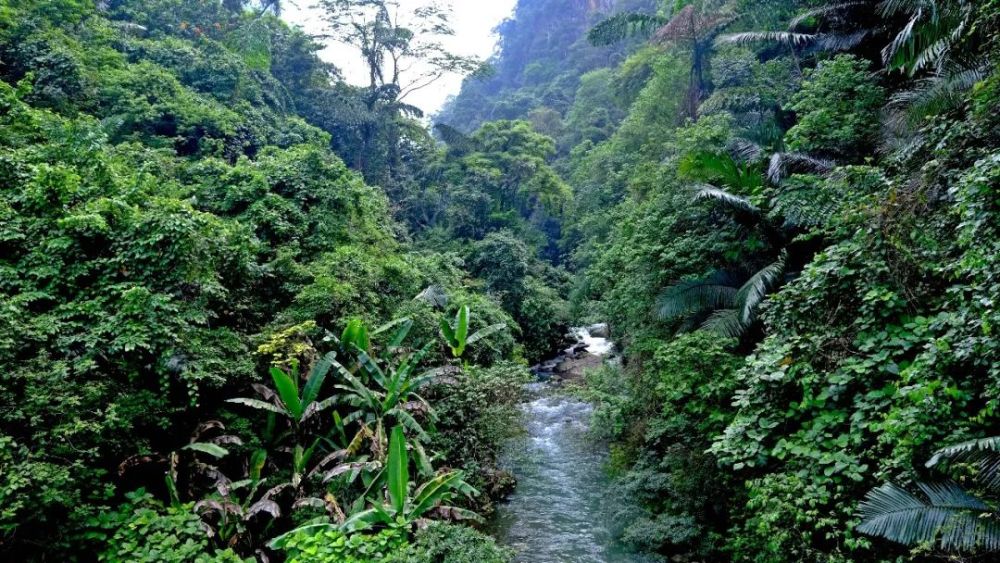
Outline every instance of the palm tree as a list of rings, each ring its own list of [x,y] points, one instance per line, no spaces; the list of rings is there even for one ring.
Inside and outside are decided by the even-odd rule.
[[[725,26],[734,20],[733,16],[723,11],[718,2],[710,1],[697,4],[689,4],[670,17],[632,13],[621,13],[602,21],[589,31],[588,38],[593,45],[608,45],[630,37],[640,37],[651,36],[654,43],[665,44],[671,43],[689,49],[691,54],[690,78],[685,107],[687,117],[697,118],[697,108],[708,89],[705,73],[715,39]]]
[[[896,118],[912,123],[926,116],[955,108],[960,104],[961,95],[986,75],[991,63],[981,47],[986,43],[985,26],[974,26],[975,2],[968,0],[856,0],[835,2],[805,11],[793,19],[784,31],[753,31],[718,36],[717,42],[741,44],[768,42],[786,45],[796,57],[812,52],[853,51],[879,58],[886,72],[901,72],[911,77],[922,77],[913,89],[896,95],[891,102],[898,110]]]
[[[687,316],[690,325],[703,318],[699,328],[734,338],[739,338],[747,334],[757,321],[757,310],[764,299],[784,282],[787,274],[787,254],[783,252],[778,259],[757,271],[750,273],[717,270],[705,278],[677,282],[662,292],[658,300],[658,314],[663,320]]]
[[[992,505],[967,491],[954,481],[949,480],[933,483],[915,482],[919,495],[892,483],[887,483],[869,492],[865,501],[860,506],[862,521],[858,528],[860,532],[910,546],[921,544],[937,545],[946,552],[1000,552],[1000,522],[996,510],[996,496],[1000,491],[1000,437],[989,437],[982,439],[968,441],[938,450],[926,465],[932,468],[946,462],[951,464],[970,463],[976,466],[976,479],[984,490],[994,496]]]

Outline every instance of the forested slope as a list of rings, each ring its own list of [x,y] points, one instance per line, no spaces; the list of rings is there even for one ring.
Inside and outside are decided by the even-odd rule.
[[[935,1],[779,2],[703,0],[660,3],[658,12],[624,10],[594,25],[586,35],[594,46],[628,47],[627,59],[575,68],[541,54],[525,63],[521,54],[530,48],[518,28],[504,36],[498,68],[532,68],[532,75],[558,77],[530,88],[501,90],[500,101],[517,100],[538,130],[560,131],[567,143],[555,165],[575,193],[562,223],[560,251],[575,272],[573,304],[578,316],[611,322],[615,337],[625,348],[625,365],[592,374],[589,391],[598,403],[594,426],[610,442],[619,486],[621,539],[639,549],[689,560],[792,561],[880,561],[963,556],[971,560],[993,560],[998,543],[995,449],[996,435],[998,386],[996,225],[998,176],[997,2]],[[442,119],[466,120],[467,107],[504,107],[501,102],[483,103],[488,83],[471,81]],[[569,106],[545,94],[568,82],[580,84]],[[577,31],[563,60],[570,61],[596,47],[578,47],[586,33]]]
[[[322,0],[319,9],[332,34],[363,52],[371,84],[348,85],[336,66],[318,59],[321,43],[284,23],[276,0],[0,0],[0,558],[15,561],[510,561],[513,555],[475,528],[514,484],[497,455],[519,428],[517,405],[531,365],[557,351],[570,324],[608,321],[623,358],[588,374],[580,392],[594,402],[594,439],[609,448],[616,538],[643,556],[681,561],[818,561],[995,560],[1000,549],[998,454],[1000,243],[1000,86],[997,0],[699,0],[639,1],[520,0],[511,19],[501,24],[499,51],[428,128],[409,101],[406,70],[415,59],[440,71],[471,72],[475,62],[444,51],[437,39],[450,33],[447,14],[431,8],[399,17],[400,6],[384,0]]]
[[[515,428],[513,414],[526,357],[541,355],[561,334],[554,290],[529,275],[542,265],[522,241],[509,237],[439,250],[414,245],[396,196],[408,177],[392,148],[427,151],[422,170],[446,161],[444,153],[404,109],[342,82],[336,69],[315,57],[320,45],[255,4],[193,0],[93,1],[0,2],[0,422],[0,557],[9,560],[195,561],[317,553],[306,536],[291,534],[284,545],[267,543],[302,524],[327,522],[325,557],[335,561],[377,553],[421,561],[455,552],[486,561],[507,557],[486,538],[461,526],[436,526],[414,539],[401,524],[431,515],[453,521],[477,519],[510,479],[495,467],[498,445]],[[413,496],[392,530],[337,545],[337,525],[351,515],[357,528],[386,494]],[[504,263],[520,272],[490,282],[487,262],[497,246],[516,254]],[[433,484],[417,492],[397,475],[387,481],[385,466],[410,468],[415,484]],[[503,282],[511,291],[487,294],[485,286]]]

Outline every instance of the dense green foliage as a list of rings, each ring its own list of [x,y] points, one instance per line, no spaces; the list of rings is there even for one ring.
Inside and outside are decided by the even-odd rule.
[[[959,549],[970,557],[989,561],[997,497],[989,486],[963,479],[970,465],[956,462],[930,472],[923,464],[941,446],[990,435],[997,423],[996,264],[997,74],[997,3],[962,1],[819,2],[732,0],[662,1],[657,12],[620,4],[588,33],[594,45],[624,48],[627,56],[594,68],[553,63],[517,30],[533,12],[522,6],[504,39],[497,68],[542,68],[567,74],[536,87],[507,80],[484,100],[484,82],[470,81],[444,120],[475,123],[468,109],[524,99],[538,131],[559,131],[559,156],[554,164],[575,193],[561,226],[561,253],[575,271],[572,304],[577,316],[609,322],[625,353],[625,365],[591,374],[589,388],[598,405],[593,426],[612,444],[612,470],[619,484],[621,538],[643,550],[697,560],[782,561],[866,561],[945,557]],[[580,84],[567,105],[538,95],[567,83]],[[579,32],[564,41],[569,62],[586,55]],[[928,486],[949,475],[968,489]],[[872,490],[865,512],[858,508]]]
[[[499,25],[500,49],[428,128],[405,97],[441,70],[473,71],[474,62],[447,52],[436,39],[452,33],[446,13],[431,8],[402,18],[389,0],[326,0],[319,7],[334,36],[359,48],[372,82],[354,87],[317,54],[323,45],[279,19],[282,2],[231,0],[0,0],[0,556],[6,560],[209,561],[510,561],[512,554],[472,528],[514,484],[497,459],[503,444],[516,434],[526,368],[557,350],[570,323],[609,322],[623,360],[588,373],[583,393],[594,402],[594,438],[609,444],[616,532],[623,543],[652,557],[713,561],[810,561],[993,560],[999,546],[996,435],[1000,397],[1000,71],[1000,4],[995,0],[777,0],[519,0],[512,18]],[[430,76],[408,75],[414,62],[431,66]]]
[[[87,560],[92,553],[110,561],[236,560],[265,552],[267,540],[321,514],[341,520],[379,487],[378,470],[386,461],[383,443],[392,424],[405,424],[422,480],[435,480],[432,457],[468,465],[469,478],[482,486],[502,479],[494,456],[456,449],[465,436],[461,425],[433,425],[450,416],[446,396],[465,420],[490,420],[475,434],[482,451],[495,451],[516,426],[513,392],[501,402],[475,388],[453,395],[444,391],[469,379],[439,335],[439,318],[471,310],[464,360],[472,373],[504,360],[517,362],[494,373],[509,386],[523,380],[525,349],[543,354],[564,321],[533,318],[521,301],[560,298],[541,284],[507,302],[480,290],[485,285],[464,269],[461,244],[439,251],[410,244],[404,226],[391,215],[393,190],[370,187],[340,159],[360,149],[377,156],[387,137],[353,138],[339,125],[351,115],[318,115],[318,110],[348,111],[365,92],[340,83],[334,68],[316,59],[317,43],[273,17],[274,3],[262,11],[234,2],[157,0],[0,2],[0,363],[2,367],[0,432],[0,553],[9,560]],[[393,143],[408,145],[398,132],[410,127],[395,113]],[[435,409],[417,394],[428,386],[443,408]],[[488,494],[463,501],[470,507],[490,506]],[[365,329],[392,318],[409,319],[383,330]],[[523,331],[511,316],[514,312],[538,325]],[[360,170],[373,179],[384,173],[367,165]],[[526,249],[524,260],[540,268],[536,255]]]

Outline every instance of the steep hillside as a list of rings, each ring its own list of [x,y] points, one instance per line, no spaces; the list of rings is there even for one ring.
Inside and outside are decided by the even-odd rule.
[[[557,138],[561,132],[558,121],[566,115],[573,103],[583,75],[592,70],[613,66],[622,60],[626,47],[594,47],[586,39],[587,32],[594,24],[616,11],[651,10],[656,2],[649,0],[569,0],[547,1],[519,0],[511,17],[496,28],[500,38],[497,53],[490,62],[491,70],[486,77],[471,77],[466,79],[460,92],[434,120],[470,133],[486,121],[497,120],[531,119],[541,132]]]

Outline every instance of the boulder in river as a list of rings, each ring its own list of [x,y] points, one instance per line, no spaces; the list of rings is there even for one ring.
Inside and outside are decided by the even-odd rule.
[[[587,330],[592,337],[605,338],[610,338],[610,331],[608,323],[599,323],[587,327]]]

